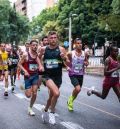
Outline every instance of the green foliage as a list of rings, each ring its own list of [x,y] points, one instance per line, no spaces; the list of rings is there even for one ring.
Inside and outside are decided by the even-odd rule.
[[[113,0],[111,5],[113,9],[113,14],[119,15],[120,13],[120,0]]]
[[[7,0],[0,0],[0,42],[9,42],[13,43],[15,41],[17,43],[18,43],[22,40],[26,40],[27,37],[29,32],[29,24],[28,19],[24,16],[19,15],[21,14],[16,13],[15,9],[14,9],[10,6],[10,2]]]
[[[120,0],[93,0],[95,1],[89,0],[59,0],[59,1],[58,5],[53,7],[53,8],[43,10],[40,15],[36,18],[35,18],[31,24],[31,28],[35,28],[36,26],[40,26],[42,33],[47,33],[47,31],[52,30],[56,30],[59,32],[61,40],[68,40],[68,34],[69,22],[69,18],[71,15],[72,23],[72,37],[73,41],[76,37],[81,37],[84,43],[85,42],[86,42],[90,45],[97,41],[99,46],[103,45],[105,41],[105,37],[107,37],[109,41],[113,39],[118,41],[119,43],[120,37],[120,24],[119,26],[120,20],[120,15],[119,17],[120,11]],[[109,30],[105,30],[106,24],[109,26]],[[77,16],[73,18],[72,14],[77,14]]]

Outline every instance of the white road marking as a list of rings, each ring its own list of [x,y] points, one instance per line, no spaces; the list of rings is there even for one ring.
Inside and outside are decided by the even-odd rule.
[[[21,99],[25,99],[25,95],[21,93],[17,93],[13,95],[15,95],[15,96]]]
[[[89,90],[91,88],[87,87],[83,86],[85,87],[82,88]]]
[[[30,98],[27,98],[25,95],[25,99],[28,101],[30,101]]]
[[[98,108],[85,103],[81,102],[80,103],[77,99],[76,101],[77,103],[81,105],[84,105],[88,107],[96,110],[106,114],[113,117],[120,119],[120,116],[113,114]],[[66,96],[62,95],[61,96],[63,97],[67,99],[68,99]]]
[[[70,122],[61,122],[59,123],[69,129],[85,129],[83,127],[77,124]]]
[[[34,106],[33,107],[42,112],[42,110],[46,107],[44,105],[38,104],[34,104]]]
[[[34,104],[34,106],[33,107],[37,109],[37,110],[42,112],[45,107],[44,105],[38,104]],[[59,116],[56,112],[55,115],[56,117],[60,117]],[[50,112],[50,110],[47,111]]]

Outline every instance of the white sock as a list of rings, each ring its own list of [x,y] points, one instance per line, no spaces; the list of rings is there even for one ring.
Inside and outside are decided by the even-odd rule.
[[[8,92],[8,88],[5,88],[5,92]]]

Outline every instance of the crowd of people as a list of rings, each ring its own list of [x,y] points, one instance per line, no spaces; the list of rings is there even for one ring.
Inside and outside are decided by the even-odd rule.
[[[48,90],[49,97],[46,103],[46,105],[42,113],[42,118],[45,123],[48,119],[50,123],[54,125],[56,123],[55,116],[55,109],[57,101],[60,95],[60,90],[59,90],[62,83],[62,67],[65,66],[69,76],[72,84],[74,87],[73,91],[68,99],[67,104],[68,109],[69,111],[73,111],[74,110],[73,103],[74,101],[77,97],[81,90],[83,82],[84,75],[85,73],[85,69],[89,64],[89,55],[88,51],[83,51],[82,48],[82,40],[78,38],[75,39],[74,45],[74,49],[70,52],[66,52],[65,48],[59,45],[57,33],[53,31],[49,31],[48,36],[43,37],[40,45],[37,40],[30,40],[32,41],[26,43],[25,45],[26,49],[24,52],[18,47],[13,46],[10,50],[6,50],[6,45],[5,43],[1,43],[0,48],[0,81],[5,81],[5,89],[4,96],[8,96],[8,77],[10,74],[11,84],[11,90],[13,93],[15,89],[15,85],[16,77],[17,75],[19,80],[21,72],[24,76],[25,88],[25,93],[26,97],[30,98],[30,104],[28,110],[28,114],[34,117],[35,113],[36,112],[33,112],[32,108],[36,100],[37,95],[37,91],[40,86],[43,80],[44,84]],[[119,76],[120,62],[117,57],[118,55],[118,50],[117,46],[112,45],[110,49],[110,55],[106,58],[105,63],[105,68],[104,72],[105,78],[103,82],[103,88],[102,93],[100,93],[94,89],[92,88],[87,91],[88,96],[94,94],[103,99],[105,99],[108,94],[110,88],[113,88],[120,102],[120,89]],[[50,110],[50,113],[48,113],[48,110]]]

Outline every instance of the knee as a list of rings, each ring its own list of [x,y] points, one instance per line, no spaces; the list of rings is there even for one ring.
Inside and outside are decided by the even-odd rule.
[[[8,81],[8,77],[5,77],[5,81],[7,82]]]
[[[31,94],[29,93],[25,93],[25,94],[27,98],[31,98]]]
[[[54,97],[58,98],[60,96],[60,92],[59,91],[55,91],[57,92],[54,92],[53,96],[54,94]]]
[[[37,96],[37,92],[32,92],[32,96]]]
[[[75,89],[78,94],[81,90],[81,88],[80,87],[76,87]]]

